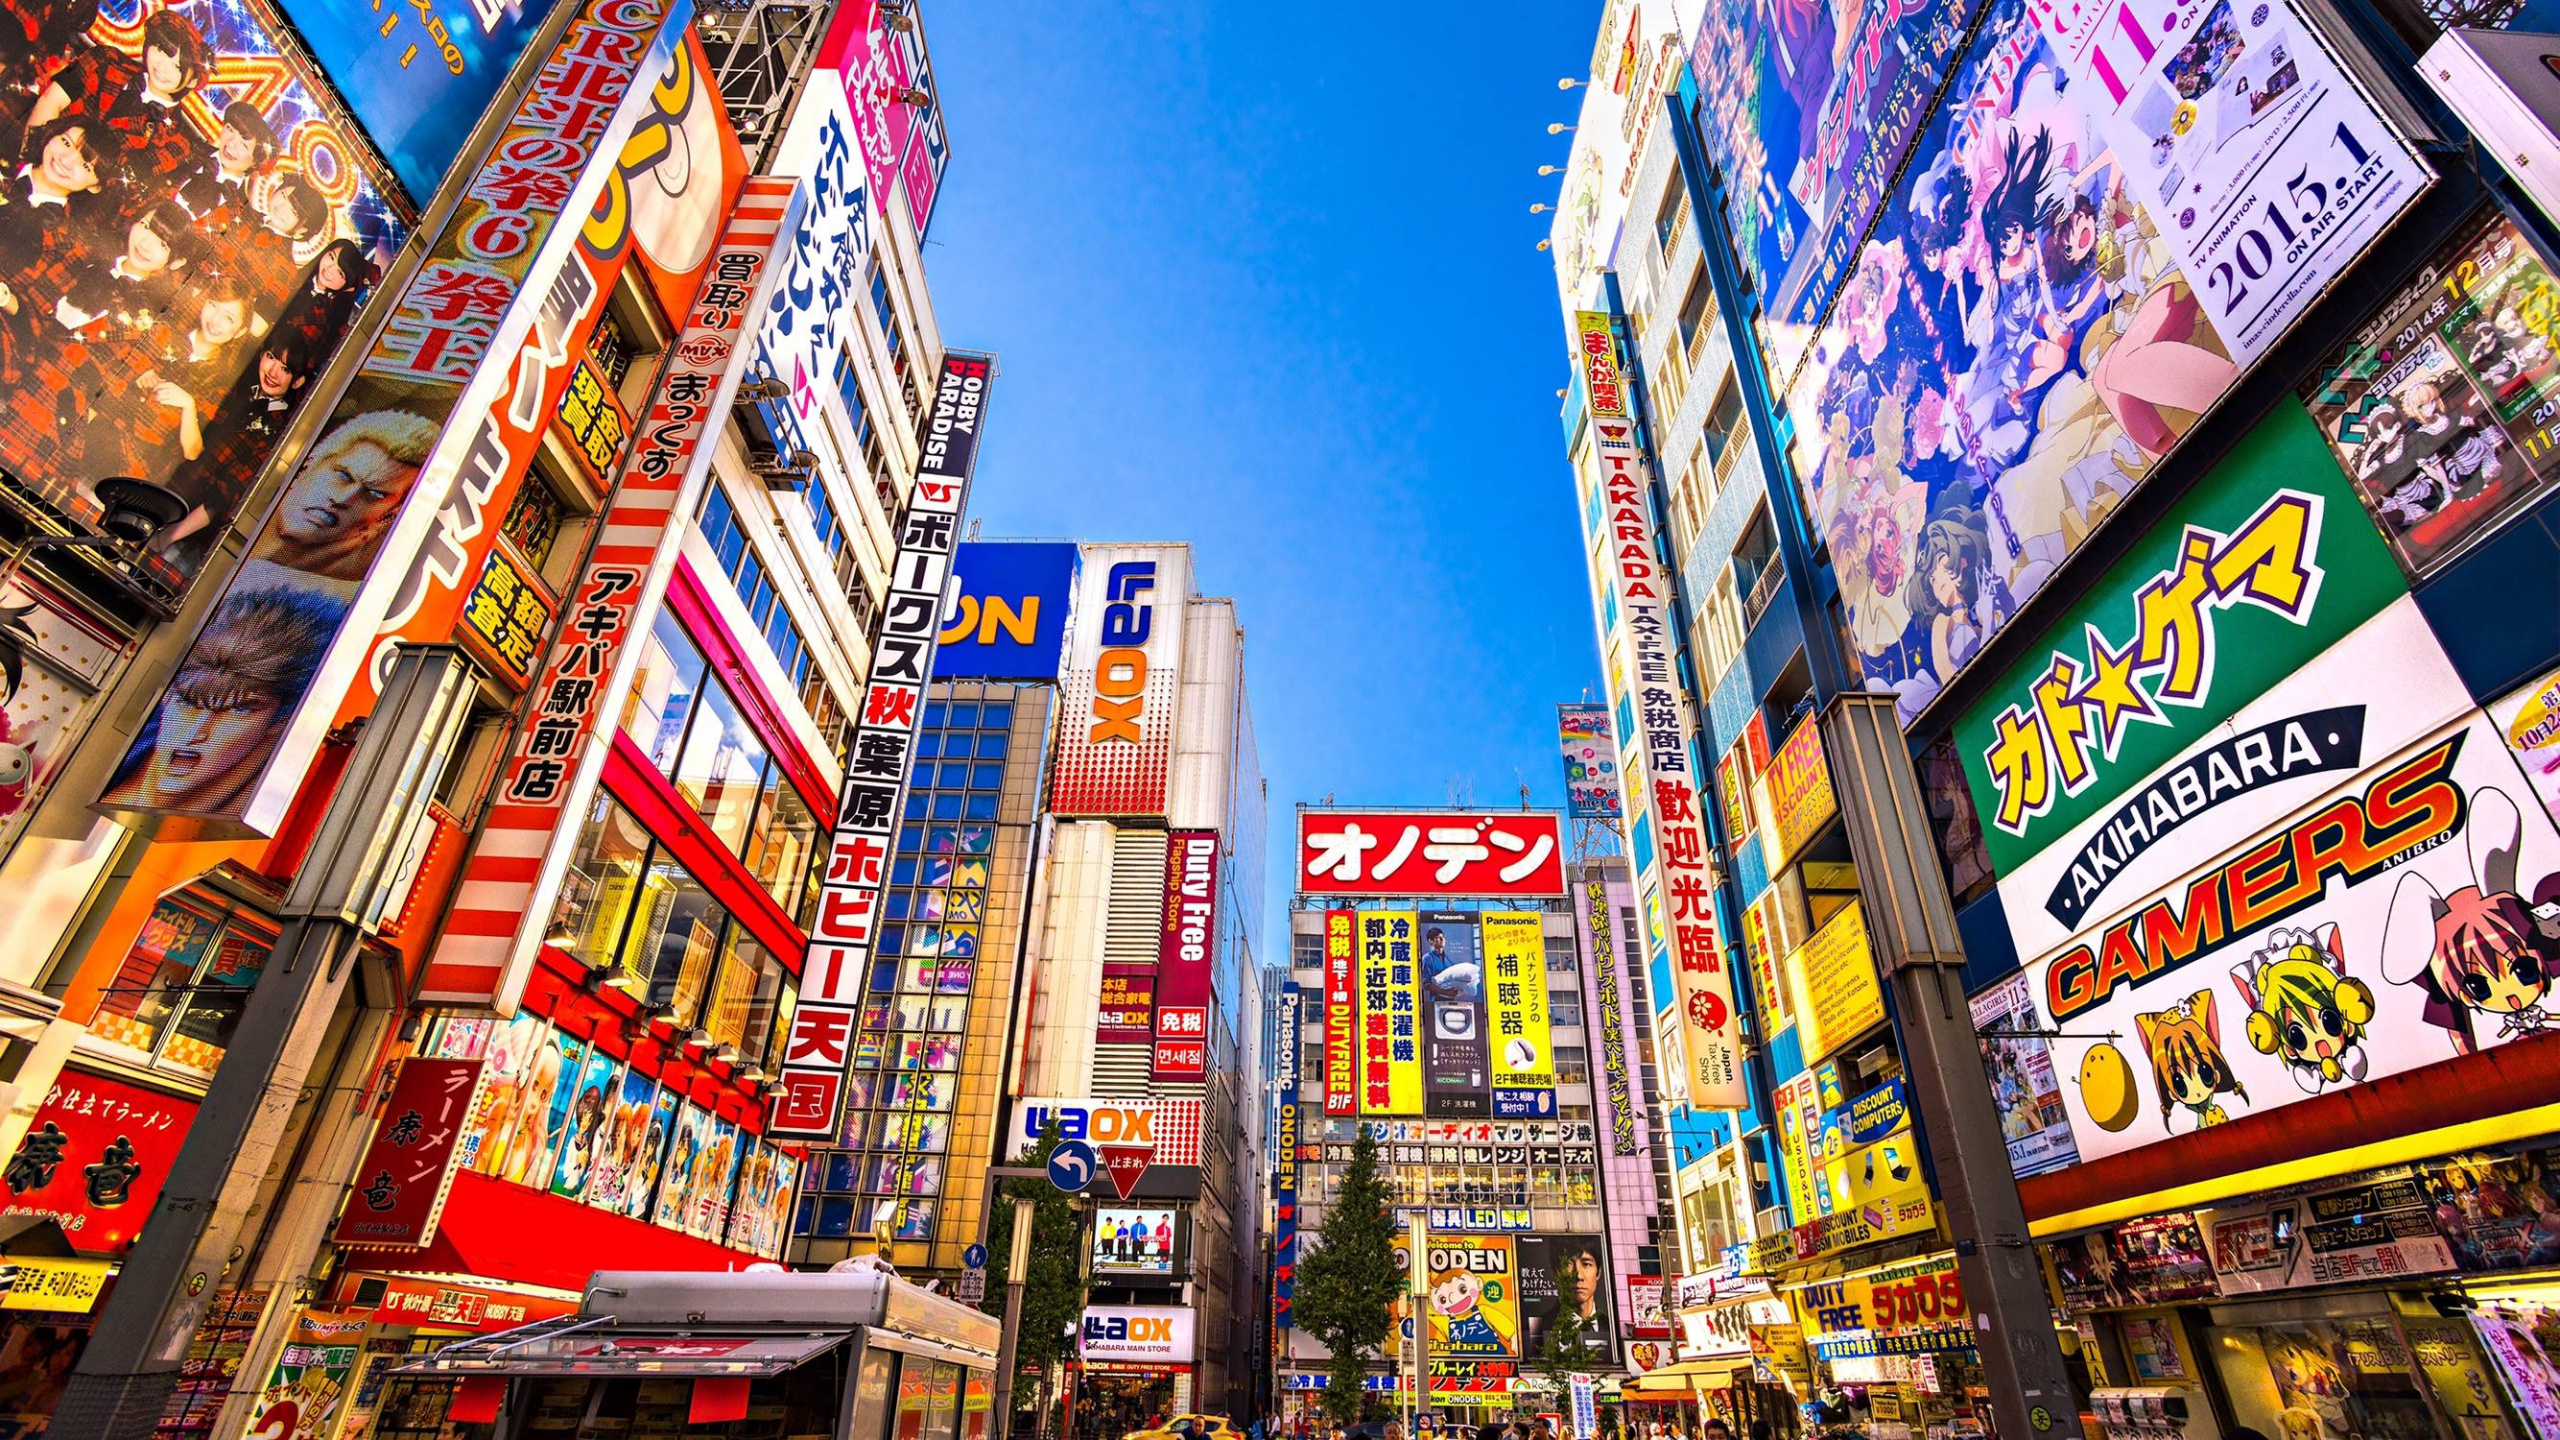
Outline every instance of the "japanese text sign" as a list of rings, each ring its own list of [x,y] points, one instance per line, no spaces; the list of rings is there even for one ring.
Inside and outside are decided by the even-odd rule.
[[[461,623],[464,631],[512,679],[520,683],[527,679],[552,614],[550,598],[504,547],[492,549],[479,580],[464,601]]]
[[[1582,900],[1594,981],[1612,1154],[1622,1157],[1639,1155],[1638,1108],[1627,1059],[1626,1020],[1619,970],[1618,944],[1611,930],[1613,913],[1605,880],[1597,875],[1583,882]]]
[[[1410,911],[1364,911],[1358,913],[1358,1090],[1360,1114],[1414,1116],[1422,1113],[1423,1088],[1419,1006],[1420,987],[1415,954],[1415,913]]]
[[[1358,1114],[1357,1059],[1358,1006],[1356,916],[1349,910],[1324,911],[1324,938],[1325,974],[1323,1015],[1325,1070],[1323,1086],[1325,1115],[1349,1116]]]
[[[1206,1030],[1218,942],[1219,837],[1215,831],[1177,830],[1168,835],[1166,876],[1162,900],[1153,1076],[1156,1080],[1197,1080],[1205,1074]]]
[[[120,1254],[127,1250],[154,1207],[198,1107],[196,1101],[76,1069],[63,1070],[0,1175],[7,1194],[0,1198],[0,1216],[53,1219],[76,1250],[90,1254]]]
[[[872,669],[859,711],[810,940],[767,1135],[782,1138],[834,1138],[878,930],[879,909],[908,783],[915,739],[931,677],[943,598],[962,522],[993,366],[991,357],[954,351],[945,354],[918,472],[874,641]]]
[[[431,1242],[451,1181],[459,1141],[476,1099],[483,1070],[483,1061],[412,1057],[404,1062],[382,1110],[379,1124],[354,1173],[352,1189],[332,1239],[339,1244],[422,1247]]]
[[[1492,1113],[1499,1118],[1553,1118],[1555,1078],[1541,912],[1486,911],[1479,916],[1491,1069]]]
[[[1420,897],[1550,897],[1565,893],[1560,821],[1553,812],[1406,812],[1359,810],[1303,810],[1299,816],[1297,889],[1309,895]]]

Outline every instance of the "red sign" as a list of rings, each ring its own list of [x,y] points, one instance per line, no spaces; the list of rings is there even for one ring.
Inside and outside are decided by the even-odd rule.
[[[1552,812],[1401,812],[1324,810],[1300,812],[1296,888],[1303,894],[1391,897],[1553,897],[1566,892],[1560,818]]]
[[[353,1187],[332,1238],[339,1244],[422,1247],[431,1242],[451,1182],[455,1152],[478,1090],[484,1061],[412,1058],[405,1060],[381,1115],[377,1129],[354,1174]]]
[[[76,1249],[90,1254],[120,1254],[128,1249],[153,1208],[199,1106],[196,1101],[74,1069],[63,1070],[6,1166],[0,1217],[37,1217],[55,1220]]]
[[[1151,1145],[1102,1145],[1097,1148],[1103,1168],[1119,1198],[1125,1201],[1131,1197],[1138,1182],[1152,1162],[1155,1148]]]
[[[1150,1044],[1155,1034],[1156,966],[1142,964],[1111,964],[1104,966],[1095,1037],[1100,1044]]]
[[[1328,1115],[1357,1115],[1355,1027],[1357,1023],[1356,939],[1353,911],[1333,910],[1325,914],[1325,1041],[1324,1112]]]
[[[1156,1047],[1152,1071],[1155,1080],[1193,1080],[1205,1077],[1205,1034],[1218,941],[1217,910],[1219,843],[1216,832],[1180,830],[1169,833],[1157,977]]]
[[[526,1293],[398,1278],[360,1277],[352,1272],[341,1278],[337,1310],[349,1309],[354,1295],[368,1278],[385,1283],[369,1317],[380,1323],[493,1332],[574,1313],[577,1301]]]

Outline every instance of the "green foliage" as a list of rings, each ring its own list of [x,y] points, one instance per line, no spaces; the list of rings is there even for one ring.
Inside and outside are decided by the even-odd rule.
[[[1344,1171],[1324,1221],[1296,1270],[1295,1322],[1325,1344],[1332,1357],[1323,1404],[1327,1416],[1346,1423],[1381,1405],[1368,1397],[1360,1384],[1369,1360],[1385,1348],[1393,1325],[1391,1310],[1403,1290],[1405,1278],[1395,1259],[1396,1230],[1373,1139],[1364,1128],[1356,1138],[1351,1161]]]
[[[1536,1360],[1538,1367],[1559,1378],[1576,1373],[1592,1374],[1610,1366],[1605,1352],[1589,1343],[1579,1326],[1567,1322],[1570,1317],[1560,1315],[1556,1323],[1550,1325]]]
[[[989,1276],[981,1310],[1000,1317],[1004,1310],[1017,1198],[1033,1200],[1031,1250],[1016,1344],[1018,1362],[1044,1367],[1075,1357],[1074,1331],[1080,1326],[1087,1296],[1082,1261],[1083,1225],[1069,1197],[1041,1179],[1005,1180],[987,1203],[991,1206],[987,1234]],[[1044,1167],[1058,1139],[1054,1122],[1033,1145],[1009,1162],[1017,1166]]]

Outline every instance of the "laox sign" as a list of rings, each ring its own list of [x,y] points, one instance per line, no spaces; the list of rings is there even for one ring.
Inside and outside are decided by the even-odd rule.
[[[1094,675],[1093,723],[1088,738],[1094,743],[1138,743],[1144,738],[1137,722],[1141,713],[1150,667],[1144,647],[1152,633],[1153,607],[1144,597],[1156,588],[1156,562],[1126,561],[1111,566],[1106,583],[1107,602],[1101,621],[1102,652]]]
[[[1061,1139],[1078,1139],[1097,1145],[1152,1145],[1154,1164],[1192,1167],[1200,1163],[1201,1101],[1195,1098],[1162,1098],[1150,1100],[1093,1100],[1081,1098],[1027,1097],[1015,1105],[1009,1154],[1030,1147],[1044,1130],[1054,1123]]]

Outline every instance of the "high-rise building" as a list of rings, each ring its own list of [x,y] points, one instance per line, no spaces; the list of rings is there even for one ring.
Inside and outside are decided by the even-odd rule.
[[[2463,907],[2529,911],[2560,859],[2548,760],[2560,613],[2505,600],[2560,573],[2540,400],[2555,384],[2530,307],[2552,290],[2553,219],[2506,129],[2538,22],[2514,6],[2446,14],[2406,4],[2278,4],[2173,17],[2068,15],[1997,1],[1794,21],[1740,8],[1612,4],[1602,19],[1551,237],[1573,377],[1565,413],[1658,1018],[1680,1234],[1675,1363],[1626,1391],[1745,1418],[1798,1412],[1880,1428],[1963,1420],[2166,1435],[2402,1426],[2415,1435],[2543,1426],[2556,1371],[2532,1333],[2556,1312],[2503,1246],[2529,1206],[2497,1201],[2553,1164],[2551,1117],[2511,1081],[2540,1054],[2539,989],[2511,985],[2521,931],[2471,928]],[[2421,789],[2443,806],[2379,821]]]

